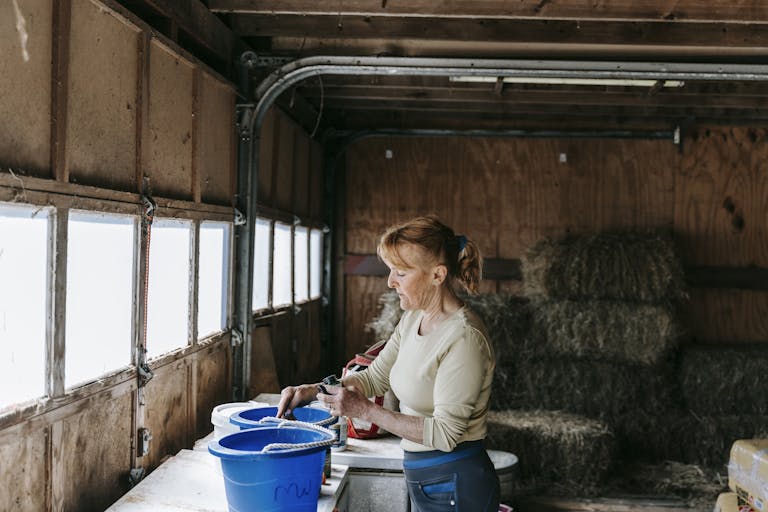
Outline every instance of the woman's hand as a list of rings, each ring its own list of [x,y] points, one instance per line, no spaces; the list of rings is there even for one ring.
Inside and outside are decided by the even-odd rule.
[[[318,389],[316,384],[305,384],[298,386],[288,386],[281,391],[281,395],[277,410],[276,417],[280,418],[292,414],[293,409],[307,404],[316,398]]]
[[[345,416],[355,418],[365,419],[370,407],[374,404],[352,386],[347,387],[326,387],[327,394],[321,392],[317,394],[317,399],[329,408],[329,412],[335,416]]]

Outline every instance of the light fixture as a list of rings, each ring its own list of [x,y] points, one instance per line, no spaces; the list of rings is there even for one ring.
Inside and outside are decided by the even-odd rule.
[[[533,84],[576,85],[601,86],[626,86],[680,88],[685,85],[685,81],[672,80],[634,79],[604,78],[581,78],[559,77],[511,77],[471,76],[451,76],[449,81],[454,82],[495,83],[499,81],[506,83]]]

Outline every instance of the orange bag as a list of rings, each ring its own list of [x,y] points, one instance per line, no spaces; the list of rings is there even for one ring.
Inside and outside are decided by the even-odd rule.
[[[355,418],[348,418],[348,437],[363,439],[370,439],[389,435],[389,432],[375,424]],[[367,368],[386,345],[386,340],[383,340],[371,346],[365,353],[358,354],[351,360],[347,364],[342,372],[342,376],[361,371]],[[397,410],[399,403],[397,399],[390,390],[383,396],[377,396],[369,399],[379,405],[391,410]]]

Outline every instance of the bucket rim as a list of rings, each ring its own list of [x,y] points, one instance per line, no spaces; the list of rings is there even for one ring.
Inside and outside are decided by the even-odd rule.
[[[251,450],[239,450],[226,447],[221,444],[231,437],[236,436],[248,435],[249,432],[267,430],[284,430],[288,429],[297,430],[319,434],[325,439],[318,439],[317,442],[323,442],[335,439],[335,434],[330,431],[325,431],[306,428],[296,425],[282,424],[281,426],[269,425],[253,428],[244,429],[224,436],[219,439],[213,439],[208,442],[208,451],[213,455],[225,459],[250,460],[262,458],[288,457],[300,454],[308,454],[319,451],[325,451],[327,446],[320,446],[293,448],[289,448],[266,452]]]
[[[256,427],[260,425],[259,420],[244,418],[243,414],[249,413],[256,410],[269,410],[271,413],[264,417],[272,417],[276,416],[278,408],[275,406],[261,406],[259,407],[248,408],[234,413],[229,417],[229,422],[243,429],[247,429]],[[314,412],[316,411],[324,413],[324,417],[321,419],[313,421],[304,421],[307,423],[311,423],[321,425],[334,417],[329,412],[323,409],[310,407],[297,407],[293,410],[295,415],[296,411],[303,411],[308,410]]]

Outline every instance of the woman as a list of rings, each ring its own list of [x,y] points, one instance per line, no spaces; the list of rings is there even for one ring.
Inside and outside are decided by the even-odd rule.
[[[278,410],[278,417],[316,398],[328,406],[332,415],[358,418],[373,423],[402,438],[401,445],[404,451],[404,471],[410,497],[417,511],[424,512],[453,510],[463,512],[497,511],[499,504],[499,482],[494,468],[483,446],[486,430],[486,417],[495,362],[484,324],[459,298],[453,286],[458,283],[471,293],[477,293],[481,272],[482,259],[476,244],[460,236],[433,216],[416,218],[387,230],[381,238],[376,252],[389,268],[388,286],[397,292],[404,314],[383,350],[366,370],[345,377],[340,388],[332,394],[322,393],[317,384],[286,387],[282,392]],[[383,395],[390,387],[400,402],[400,413],[385,409],[366,398]]]

